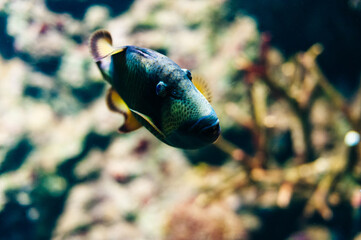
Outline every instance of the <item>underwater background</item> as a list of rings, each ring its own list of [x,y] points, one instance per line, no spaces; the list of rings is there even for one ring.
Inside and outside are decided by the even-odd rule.
[[[207,240],[274,239],[310,240],[331,239],[361,239],[361,146],[360,142],[361,120],[361,0],[124,0],[120,1],[80,0],[0,0],[0,239],[12,240],[33,239]],[[222,135],[215,144],[198,150],[182,150],[165,145],[143,128],[128,134],[119,134],[117,130],[124,120],[122,116],[108,111],[104,96],[109,86],[103,80],[89,52],[88,39],[96,29],[106,29],[112,34],[114,46],[134,45],[153,49],[166,55],[182,67],[204,76],[212,91],[212,104],[220,120]]]

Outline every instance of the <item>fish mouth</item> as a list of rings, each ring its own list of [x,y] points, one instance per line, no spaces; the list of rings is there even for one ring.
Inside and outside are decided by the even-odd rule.
[[[211,115],[204,116],[194,122],[194,121],[183,124],[183,125],[180,129],[180,130],[185,132],[190,138],[198,139],[198,141],[206,143],[212,143],[219,137],[220,133],[220,129],[219,120],[215,114],[209,114]]]
[[[200,131],[201,136],[205,137],[208,141],[213,142],[219,137],[220,133],[220,129],[219,120],[217,119],[214,123],[209,126],[207,126],[203,127]]]
[[[197,120],[189,121],[185,123],[179,128],[175,131],[171,133],[167,136],[167,143],[173,146],[185,149],[195,149],[203,147],[214,142],[218,138],[220,134],[220,130],[219,121],[215,113],[211,113],[210,115],[204,116]]]

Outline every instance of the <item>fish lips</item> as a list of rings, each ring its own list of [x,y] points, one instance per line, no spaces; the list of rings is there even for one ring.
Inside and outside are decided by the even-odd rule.
[[[186,124],[182,126],[183,129],[192,136],[198,137],[204,141],[208,143],[212,143],[219,137],[220,133],[219,119],[213,115],[209,115],[207,116],[201,117],[200,119],[195,122],[186,123]]]
[[[175,132],[170,137],[172,142],[176,143],[179,146],[183,148],[192,149],[203,147],[214,142],[218,138],[220,134],[220,130],[219,121],[215,114],[209,114],[211,115],[204,116],[195,121],[190,121],[185,123]]]

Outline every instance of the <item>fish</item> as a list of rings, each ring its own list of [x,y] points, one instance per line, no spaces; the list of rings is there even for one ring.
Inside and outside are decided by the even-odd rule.
[[[125,119],[123,124],[117,129],[122,133],[131,132],[143,126],[161,141],[173,147],[185,149],[196,149],[209,145],[216,141],[220,134],[219,119],[210,103],[211,94],[205,80],[197,75],[193,76],[190,70],[182,68],[166,56],[154,50],[131,45],[113,47],[111,34],[106,30],[98,30],[91,35],[89,42],[90,52],[104,79],[111,86],[106,95],[106,102],[109,109],[123,115]]]

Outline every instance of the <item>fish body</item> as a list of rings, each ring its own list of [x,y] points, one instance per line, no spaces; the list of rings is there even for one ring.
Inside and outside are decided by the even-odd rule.
[[[112,47],[110,34],[103,29],[94,33],[90,41],[91,52],[105,80],[109,82],[112,87],[108,94],[107,101],[110,109],[124,114],[126,122],[119,130],[126,132],[134,130],[141,126],[145,127],[159,139],[169,145],[180,148],[193,149],[205,146],[215,141],[220,134],[219,121],[217,115],[208,101],[192,82],[193,78],[189,70],[183,69],[167,57],[153,50],[134,46],[126,46],[119,48]]]

